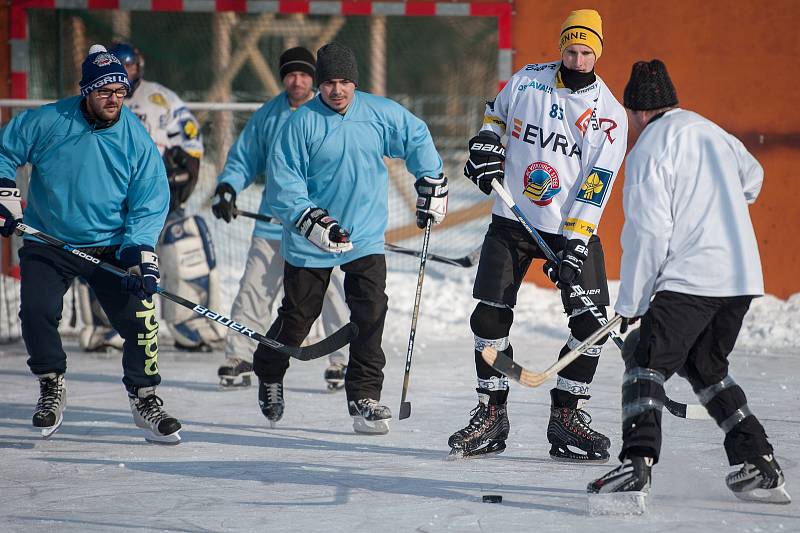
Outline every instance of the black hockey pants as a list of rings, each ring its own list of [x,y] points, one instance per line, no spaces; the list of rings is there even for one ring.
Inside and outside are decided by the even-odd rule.
[[[141,301],[122,289],[120,278],[79,257],[51,246],[26,240],[19,253],[21,274],[21,307],[20,314],[23,338],[29,355],[28,364],[33,374],[66,373],[67,357],[57,328],[62,317],[63,297],[76,276],[81,276],[93,289],[111,324],[120,334],[124,340],[122,360],[123,368],[123,382],[130,393],[136,388],[158,385],[161,380],[157,362],[158,350],[156,309],[154,302]],[[88,248],[87,253],[116,266],[122,266],[115,257],[116,247]]]
[[[388,298],[385,293],[386,281],[386,269],[385,256],[381,254],[362,257],[340,267],[345,274],[344,283],[345,299],[351,314],[351,320],[359,327],[359,334],[350,344],[349,360],[345,380],[345,388],[348,401],[365,398],[380,399],[383,381],[383,370],[386,361],[381,342],[388,305]],[[308,334],[314,322],[320,314],[331,274],[333,268],[318,268],[296,267],[286,262],[284,269],[284,296],[278,314],[266,336],[290,346],[299,346]],[[262,382],[282,382],[289,365],[289,357],[260,344],[254,354],[254,371]]]
[[[665,381],[677,372],[688,380],[713,418],[725,433],[725,447],[730,464],[734,465],[754,456],[772,453],[772,448],[758,419],[750,413],[744,392],[728,375],[728,356],[733,348],[753,296],[721,297],[703,297],[667,291],[657,293],[641,323],[639,341],[633,352],[633,360],[626,361],[626,376],[623,386],[623,443],[620,459],[629,454],[652,457],[658,461],[662,441],[661,424],[661,409],[650,408],[654,402],[663,402],[665,395],[661,378]],[[641,410],[638,415],[626,417],[626,409],[629,413]],[[633,378],[638,366],[639,378]],[[647,374],[658,376],[654,381]],[[646,406],[635,410],[634,405]]]

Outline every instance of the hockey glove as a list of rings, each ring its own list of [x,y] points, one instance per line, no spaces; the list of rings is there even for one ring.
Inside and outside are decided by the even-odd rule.
[[[620,334],[624,334],[628,329],[629,326],[633,326],[639,319],[640,317],[636,316],[631,318],[623,317],[620,324],[619,331]]]
[[[469,141],[469,158],[464,167],[464,175],[476,184],[482,192],[488,195],[492,192],[491,180],[495,179],[502,185],[504,177],[504,170],[505,150],[496,134],[488,131],[482,131]]]
[[[349,234],[345,229],[341,227],[337,220],[330,216],[326,210],[318,207],[307,208],[295,224],[299,232],[313,244],[324,251],[332,253],[342,253],[352,250],[353,246]]]
[[[0,215],[5,219],[2,225],[0,225],[0,236],[5,237],[10,237],[13,233],[18,222],[22,221],[23,216],[22,212],[21,195],[14,181],[7,178],[0,178]]]
[[[187,201],[197,184],[199,176],[200,159],[188,153],[180,146],[174,146],[165,150],[163,157],[170,188],[170,212],[181,207]]]
[[[416,213],[416,223],[419,228],[425,228],[429,218],[435,224],[441,223],[444,219],[447,212],[448,196],[448,186],[447,177],[442,174],[438,178],[428,177],[422,177],[415,182],[415,188],[418,195]]]
[[[217,219],[222,218],[227,223],[237,216],[236,201],[236,192],[230,184],[226,183],[221,183],[216,188],[212,202],[212,212]]]
[[[160,277],[158,266],[158,257],[151,246],[137,246],[127,247],[120,252],[120,260],[127,268],[127,275],[122,278],[122,290],[132,293],[140,300],[150,300],[151,296],[156,293]]]
[[[576,282],[580,275],[583,264],[588,255],[588,246],[579,239],[569,239],[564,250],[556,255],[561,259],[558,265],[549,260],[544,263],[543,270],[546,276],[558,286],[562,290],[572,285]]]

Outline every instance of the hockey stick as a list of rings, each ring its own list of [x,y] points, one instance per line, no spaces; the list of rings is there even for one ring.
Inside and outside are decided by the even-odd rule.
[[[428,218],[423,239],[422,250],[420,254],[420,264],[416,289],[414,306],[412,314],[412,320],[408,346],[400,406],[399,419],[402,420],[410,417],[411,411],[411,401],[406,401],[409,384],[411,363],[420,304],[424,273],[427,258],[431,229],[432,219]]]
[[[534,372],[523,367],[504,354],[500,353],[492,346],[488,346],[482,350],[481,355],[484,360],[496,370],[528,387],[538,387],[551,377],[567,366],[580,356],[588,348],[608,333],[621,322],[622,317],[618,315],[602,325],[584,341],[562,357],[555,363],[542,372]]]
[[[538,232],[530,223],[510,195],[497,180],[491,180],[492,187],[528,232],[536,241],[539,247],[550,261],[559,265],[560,261]],[[709,415],[703,407],[698,405],[687,405],[667,398],[664,405],[670,413],[681,418],[708,419]],[[608,321],[579,284],[570,284],[570,290],[578,296],[582,302],[589,310],[601,326],[605,325]],[[625,343],[613,329],[608,330],[609,335],[621,351]]]
[[[159,295],[187,308],[199,315],[216,322],[238,333],[246,336],[266,346],[296,359],[307,361],[322,357],[341,348],[346,345],[357,336],[358,328],[354,323],[349,323],[328,337],[315,344],[303,347],[292,347],[268,338],[226,316],[199,305],[167,291],[157,285],[156,291]],[[18,232],[30,235],[54,247],[62,249],[120,277],[124,277],[128,275],[125,270],[87,254],[79,249],[52,236],[30,227],[22,223],[18,223],[16,227]],[[0,216],[0,223],[4,222],[4,218]]]
[[[480,257],[481,247],[479,247],[463,257],[455,258],[451,258],[431,253],[428,254],[428,259],[450,265],[468,268],[476,265]],[[273,224],[280,224],[275,217],[255,213],[236,209],[237,216],[241,216]],[[421,257],[421,252],[389,243],[385,243],[385,249],[388,251],[406,255],[411,255],[417,257]]]
[[[446,264],[467,268],[477,265],[480,255],[482,247],[479,247],[463,257],[455,258],[451,258],[431,253],[428,252],[427,259]],[[385,243],[385,250],[400,254],[409,255],[417,257],[421,257],[421,252],[403,247],[390,243]]]

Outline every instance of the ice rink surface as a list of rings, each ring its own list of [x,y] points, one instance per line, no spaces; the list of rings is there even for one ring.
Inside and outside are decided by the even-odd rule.
[[[800,532],[800,509],[797,502],[784,506],[739,502],[723,484],[729,470],[722,445],[723,435],[712,421],[688,421],[664,414],[665,439],[661,461],[654,469],[650,512],[641,517],[589,517],[584,486],[615,465],[620,443],[620,385],[623,362],[610,341],[604,348],[589,407],[594,426],[612,439],[612,461],[605,465],[562,464],[550,460],[545,434],[549,411],[549,383],[537,390],[513,385],[509,403],[511,432],[506,453],[490,459],[446,461],[448,435],[466,424],[475,402],[472,339],[468,324],[471,307],[469,272],[449,271],[454,273],[426,278],[411,377],[412,417],[403,421],[393,420],[390,435],[368,436],[353,434],[343,392],[327,393],[322,376],[328,360],[293,363],[285,379],[287,411],[279,427],[270,431],[256,404],[256,388],[221,392],[215,375],[223,354],[178,354],[164,341],[159,355],[163,382],[159,390],[167,410],[184,424],[179,446],[148,445],[134,425],[122,384],[120,354],[80,354],[74,339],[66,339],[68,404],[62,428],[49,440],[42,440],[30,424],[39,388],[26,367],[23,343],[0,346],[0,532],[140,532],[309,531],[332,532],[450,531],[467,532],[551,531],[634,532]],[[764,298],[755,304],[733,356],[731,375],[744,387],[750,406],[764,424],[787,478],[787,492],[800,499],[800,347],[792,344],[797,302]],[[555,292],[526,286],[521,296],[511,336],[517,360],[536,371],[549,366],[566,338],[566,324]],[[388,360],[383,399],[396,415],[399,404],[416,274],[392,273],[389,280],[390,310],[383,342]],[[676,377],[667,383],[668,395],[677,400],[696,402],[687,383]],[[483,494],[502,494],[502,504],[482,503]]]

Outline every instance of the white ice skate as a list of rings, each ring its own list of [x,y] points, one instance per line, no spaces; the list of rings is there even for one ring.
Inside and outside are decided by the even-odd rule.
[[[63,413],[66,406],[66,388],[63,374],[51,373],[36,376],[39,378],[40,390],[40,398],[37,403],[36,410],[32,418],[32,422],[34,427],[40,428],[42,438],[48,438],[54,434],[60,427],[63,421]]]
[[[252,381],[254,374],[252,362],[233,357],[226,359],[225,363],[218,368],[218,376],[220,379],[220,388],[224,390],[233,390],[239,388],[251,387]]]
[[[646,457],[630,456],[621,465],[591,483],[587,487],[589,510],[590,515],[640,515],[645,513],[649,502],[652,458]]]
[[[765,455],[760,457],[756,457],[746,461],[740,470],[730,473],[726,478],[726,483],[729,489],[740,499],[747,501],[765,503],[787,504],[791,503],[791,498],[785,489],[785,479],[782,471],[773,455]]]
[[[136,396],[129,395],[129,401],[135,424],[144,432],[146,441],[161,444],[178,444],[181,439],[179,433],[181,425],[177,420],[162,409],[163,400],[155,394],[155,387],[142,387],[137,390]]]

